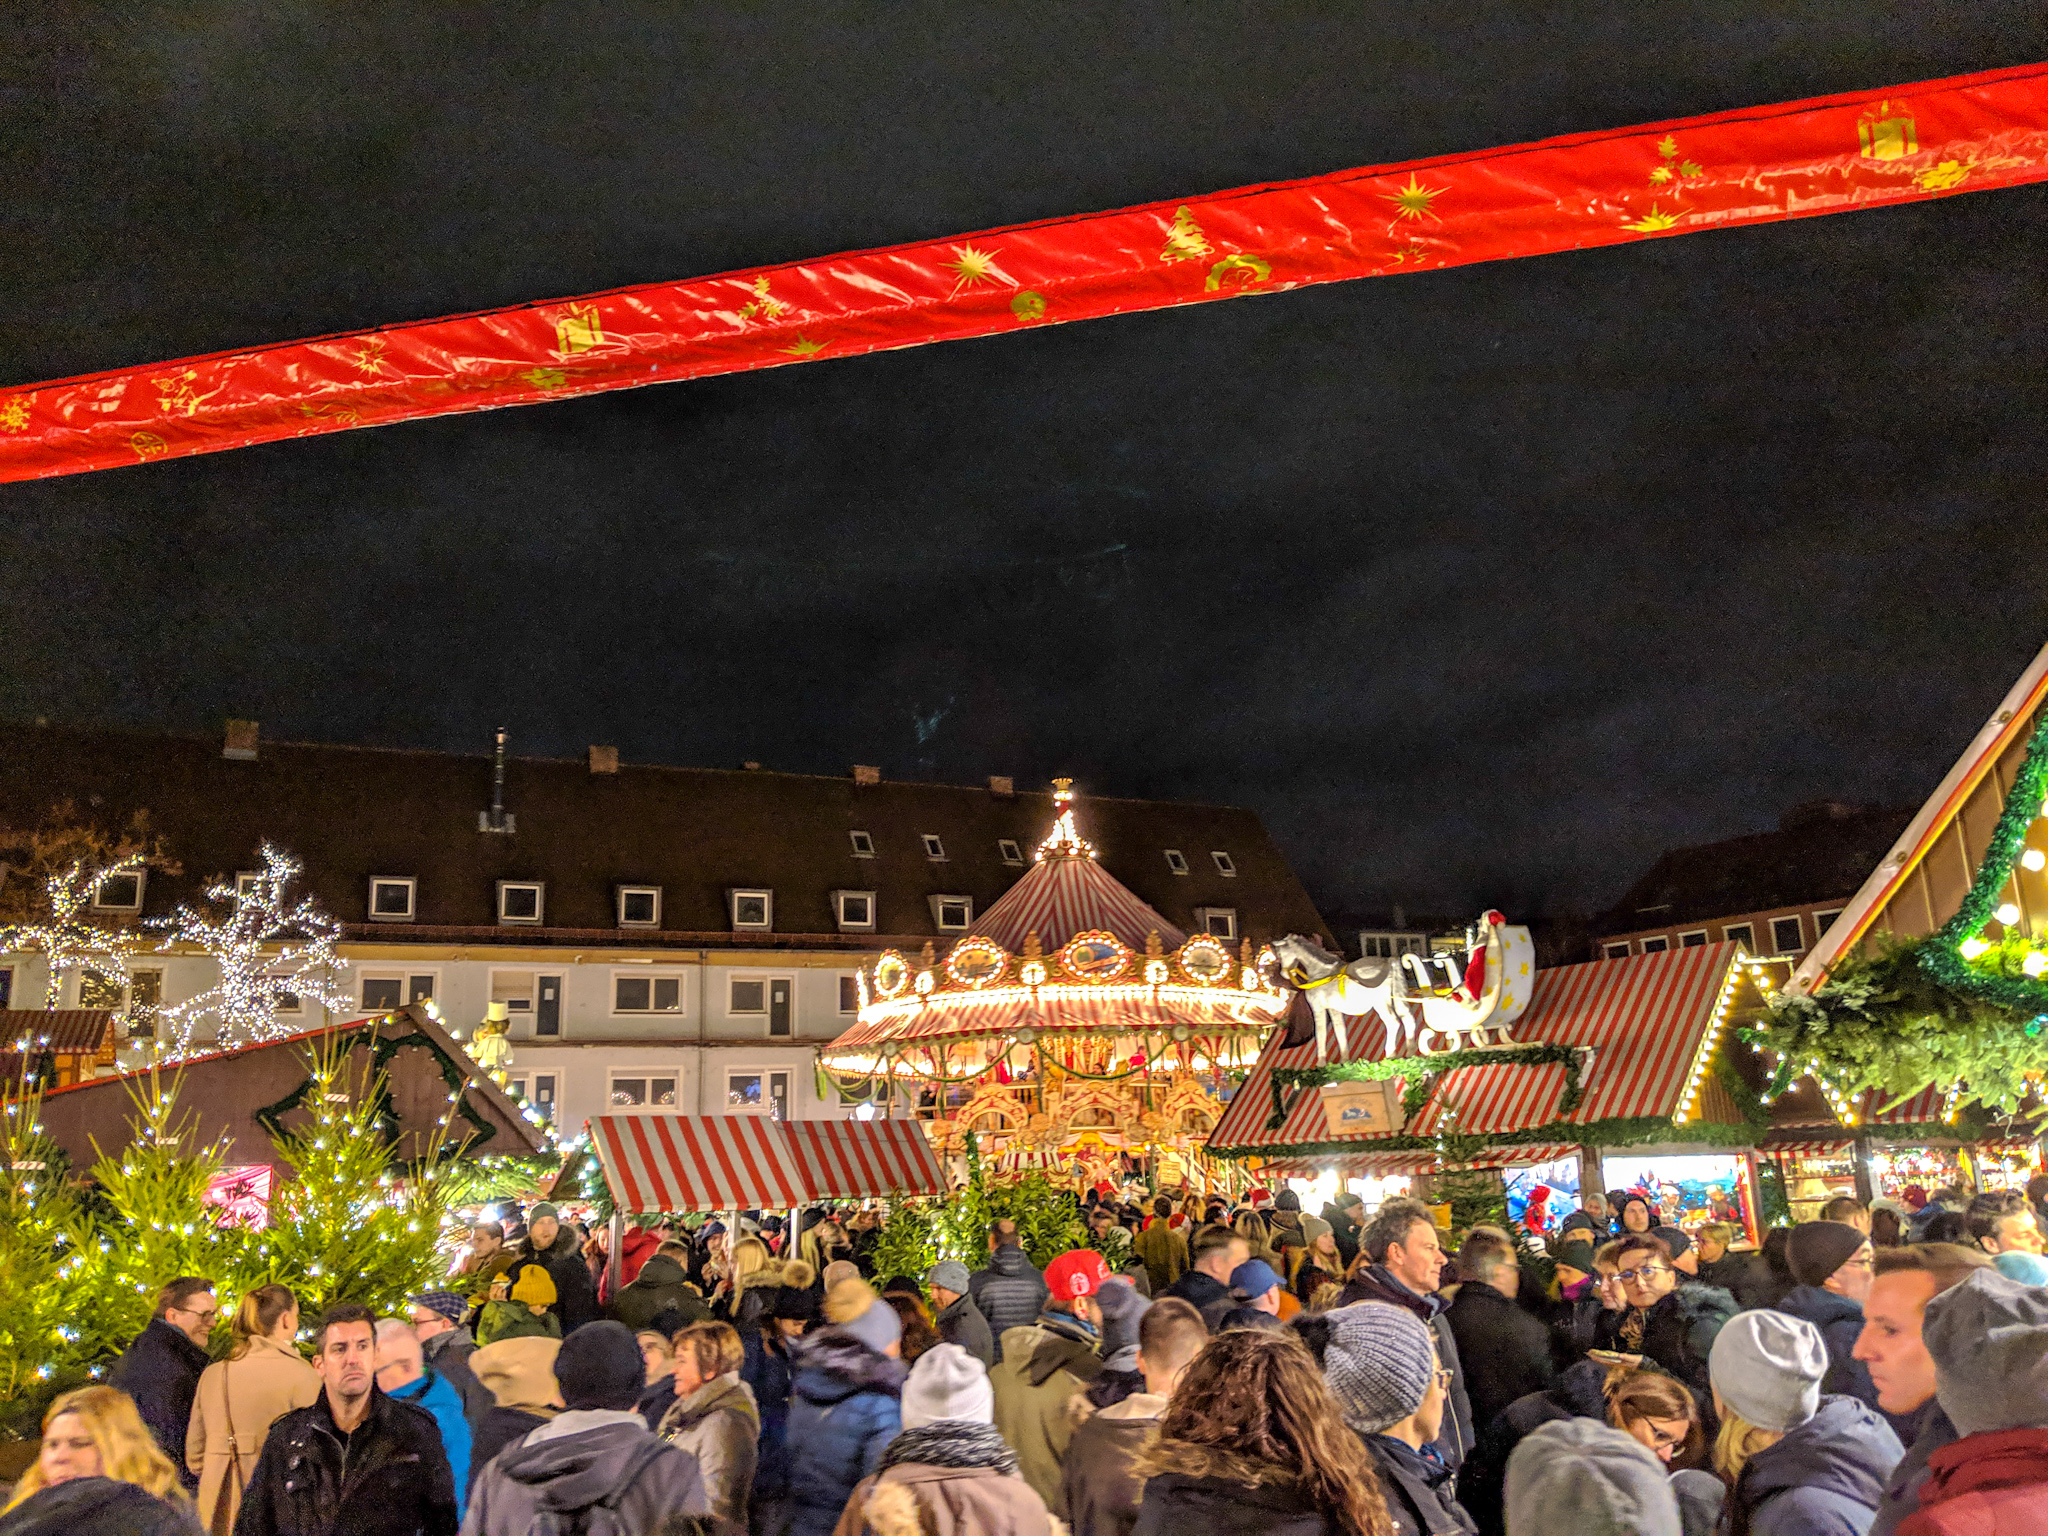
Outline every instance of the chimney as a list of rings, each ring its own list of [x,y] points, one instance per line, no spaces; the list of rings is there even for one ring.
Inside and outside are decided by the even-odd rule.
[[[998,798],[1013,798],[1015,793],[1013,776],[990,775],[988,781],[989,793]]]
[[[762,763],[758,761],[749,760],[744,762],[742,766],[745,771],[754,772],[762,770]]]
[[[496,730],[493,769],[492,803],[489,811],[479,811],[478,832],[511,835],[516,832],[516,817],[504,810],[504,791],[506,756],[507,730],[501,726]]]
[[[616,774],[619,766],[619,754],[616,746],[589,745],[588,750],[589,770],[591,774]]]
[[[852,780],[857,785],[871,786],[880,784],[881,771],[878,766],[856,764],[852,766]]]
[[[252,720],[227,719],[225,723],[225,740],[222,756],[232,760],[255,760],[258,755],[259,723]]]

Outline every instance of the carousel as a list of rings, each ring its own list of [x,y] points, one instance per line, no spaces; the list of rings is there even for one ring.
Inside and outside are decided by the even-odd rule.
[[[915,957],[888,950],[860,972],[857,1023],[821,1053],[821,1068],[845,1095],[873,1102],[909,1100],[941,1155],[960,1156],[971,1133],[999,1171],[1043,1170],[1089,1183],[1151,1173],[1160,1186],[1226,1191],[1243,1182],[1242,1172],[1203,1150],[1234,1085],[1253,1062],[1292,995],[1275,984],[1272,952],[1180,930],[1100,867],[1096,849],[1078,832],[1071,781],[1055,780],[1055,820],[1030,869],[942,958],[930,943]]]

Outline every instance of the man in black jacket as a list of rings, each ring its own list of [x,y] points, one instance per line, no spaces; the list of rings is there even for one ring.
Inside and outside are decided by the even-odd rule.
[[[530,1212],[525,1257],[546,1267],[556,1288],[557,1300],[550,1310],[557,1316],[564,1339],[576,1329],[603,1317],[591,1272],[574,1229],[562,1225],[554,1205],[545,1202],[536,1204]]]
[[[187,1471],[185,1445],[198,1379],[210,1361],[206,1345],[219,1312],[213,1281],[197,1277],[181,1277],[170,1281],[160,1289],[154,1316],[112,1368],[110,1383],[134,1399],[142,1417],[189,1491],[197,1490],[197,1478]]]
[[[1356,1258],[1363,1210],[1362,1200],[1356,1194],[1347,1192],[1340,1194],[1322,1210],[1322,1219],[1330,1224],[1333,1237],[1346,1270]]]
[[[993,1332],[970,1293],[972,1280],[964,1265],[958,1261],[948,1259],[933,1265],[925,1276],[935,1314],[934,1322],[942,1341],[958,1345],[979,1360],[985,1368],[993,1366],[997,1358]]]
[[[1498,1413],[1523,1396],[1548,1389],[1555,1379],[1549,1332],[1543,1323],[1515,1303],[1521,1276],[1513,1243],[1493,1228],[1475,1226],[1458,1253],[1462,1282],[1446,1314],[1462,1362],[1474,1433],[1482,1433]]]
[[[989,1266],[969,1277],[969,1293],[992,1333],[994,1354],[1000,1362],[1002,1337],[1006,1329],[1034,1324],[1050,1294],[1043,1277],[1023,1252],[1016,1222],[1001,1218],[991,1225],[989,1237],[991,1258]]]
[[[1228,1284],[1232,1273],[1249,1259],[1249,1244],[1224,1225],[1211,1225],[1196,1234],[1191,1245],[1191,1269],[1163,1293],[1165,1297],[1175,1297],[1190,1303],[1199,1311],[1212,1333],[1221,1330],[1223,1318],[1239,1305]]]
[[[235,1536],[454,1536],[459,1525],[452,1474],[434,1418],[424,1410],[389,1399],[374,1383],[374,1314],[358,1304],[342,1304],[327,1310],[316,1337],[316,1368],[324,1384],[320,1399],[310,1407],[289,1412],[272,1427],[257,1462],[235,1526]]]
[[[1429,1208],[1413,1198],[1397,1197],[1384,1201],[1360,1237],[1361,1251],[1371,1263],[1351,1280],[1340,1295],[1340,1307],[1362,1302],[1379,1302],[1402,1306],[1430,1325],[1435,1336],[1439,1361],[1451,1376],[1449,1397],[1435,1445],[1439,1459],[1456,1472],[1474,1443],[1472,1414],[1460,1351],[1444,1314],[1445,1304],[1437,1293],[1444,1257]]]

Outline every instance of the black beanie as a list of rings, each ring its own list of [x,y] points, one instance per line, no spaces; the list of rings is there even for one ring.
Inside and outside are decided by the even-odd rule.
[[[819,1298],[810,1288],[783,1286],[775,1291],[770,1301],[770,1317],[779,1320],[793,1320],[808,1323],[817,1321],[823,1316]]]
[[[1300,1212],[1301,1206],[1299,1197],[1292,1189],[1282,1189],[1275,1198],[1275,1209],[1282,1211]]]
[[[576,1328],[562,1343],[553,1368],[567,1409],[608,1409],[624,1411],[633,1409],[645,1387],[646,1364],[633,1333],[621,1323],[604,1320]]]
[[[1683,1230],[1673,1226],[1656,1226],[1651,1229],[1651,1234],[1665,1241],[1674,1260],[1690,1250],[1692,1245],[1690,1239]]]
[[[1830,1221],[1813,1221],[1799,1224],[1792,1229],[1786,1248],[1787,1263],[1794,1279],[1801,1285],[1819,1287],[1869,1240],[1856,1226]]]

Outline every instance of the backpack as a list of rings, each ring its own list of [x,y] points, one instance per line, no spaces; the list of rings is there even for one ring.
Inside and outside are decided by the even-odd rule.
[[[638,1446],[622,1469],[617,1483],[600,1501],[572,1510],[561,1510],[542,1507],[530,1528],[527,1536],[657,1536],[653,1533],[628,1528],[620,1517],[619,1506],[650,1462],[669,1448],[666,1441],[652,1440]],[[689,1527],[672,1522],[671,1528],[679,1530]]]

